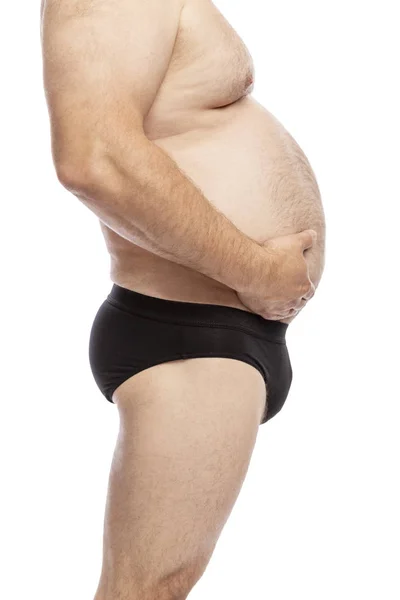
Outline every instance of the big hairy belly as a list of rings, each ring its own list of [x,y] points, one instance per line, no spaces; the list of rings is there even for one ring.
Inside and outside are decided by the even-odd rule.
[[[188,131],[152,141],[169,154],[212,204],[223,213],[244,233],[259,243],[276,236],[313,228],[318,232],[318,244],[307,253],[311,277],[317,285],[323,268],[324,240],[324,216],[318,187],[312,170],[305,156],[294,140],[275,117],[249,95],[227,107],[209,110],[193,117],[192,126]],[[111,257],[111,277],[114,282],[142,293],[183,301],[213,302],[243,308],[234,291],[202,274],[157,256],[129,242],[102,225]]]

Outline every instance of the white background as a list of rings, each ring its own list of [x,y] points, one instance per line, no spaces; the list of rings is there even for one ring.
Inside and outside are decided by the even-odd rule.
[[[256,74],[255,98],[275,114],[301,145],[315,170],[322,194],[328,227],[326,269],[317,295],[289,329],[288,338],[294,374],[290,395],[280,415],[261,427],[247,478],[206,572],[189,597],[195,600],[233,599],[310,600],[399,599],[399,419],[399,249],[399,162],[398,23],[395,12],[397,2],[286,0],[271,2],[220,0],[215,3],[242,36],[254,58]],[[109,262],[96,216],[58,184],[51,161],[48,115],[42,88],[38,1],[7,2],[2,10],[1,51],[3,91],[1,96],[2,172],[1,283],[2,409],[0,430],[1,474],[0,596],[9,600],[35,597],[44,600],[93,600],[100,571],[103,514],[109,469],[118,427],[117,408],[106,401],[92,379],[87,356],[88,334],[96,311],[110,289]]]

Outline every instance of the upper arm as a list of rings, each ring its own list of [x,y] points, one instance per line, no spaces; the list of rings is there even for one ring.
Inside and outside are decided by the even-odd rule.
[[[143,134],[143,119],[153,103],[168,67],[179,26],[179,18],[183,0],[45,0],[42,21],[43,75],[52,131],[52,145],[55,162],[69,162],[91,154],[98,146],[109,147],[120,142],[118,132],[139,136]]]

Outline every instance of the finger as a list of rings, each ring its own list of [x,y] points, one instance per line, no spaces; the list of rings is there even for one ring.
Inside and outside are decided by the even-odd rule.
[[[260,316],[267,320],[276,320],[277,317],[278,316],[272,313],[268,313],[262,312],[264,313],[260,313]]]
[[[283,318],[280,314],[264,313],[263,313],[259,316],[262,316],[264,319],[274,321],[279,320]]]
[[[316,231],[312,229],[308,229],[301,232],[297,234],[297,238],[303,250],[303,251],[310,248],[316,243],[317,239],[317,235]]]
[[[296,316],[298,314],[299,310],[300,309],[298,309],[293,308],[288,311],[286,311],[278,313],[264,313],[261,315],[264,319],[276,321],[285,319]]]
[[[292,308],[298,310],[300,310],[307,304],[308,300],[304,297],[300,299],[296,301],[296,302]]]
[[[310,286],[307,292],[303,294],[303,298],[307,300],[307,301],[309,300],[314,296],[315,292],[315,288],[314,284],[310,281]]]

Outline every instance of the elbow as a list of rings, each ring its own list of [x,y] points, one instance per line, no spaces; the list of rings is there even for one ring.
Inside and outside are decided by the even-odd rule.
[[[75,135],[56,133],[52,138],[52,155],[57,177],[62,186],[79,197],[87,197],[95,201],[108,202],[113,196],[117,196],[123,192],[128,183],[129,187],[136,186],[136,174],[142,169],[142,165],[149,162],[149,147],[153,147],[147,139],[143,137],[147,144],[135,144],[134,149],[124,149],[123,153],[117,148],[111,147],[95,137],[88,135],[84,138],[79,135]]]
[[[125,162],[117,160],[116,156],[102,149],[95,152],[80,153],[70,150],[59,151],[52,155],[58,180],[64,187],[78,197],[87,198],[94,202],[106,203],[123,194],[127,184],[131,190],[136,185],[136,177],[137,169],[134,164],[139,161],[131,157],[128,169]]]
[[[95,181],[98,177],[95,166],[91,160],[83,160],[79,161],[73,160],[56,160],[54,162],[57,178],[64,188],[77,195],[86,194],[97,187]]]
[[[119,172],[111,158],[105,155],[87,157],[78,159],[69,155],[67,159],[54,161],[57,177],[59,181],[66,189],[79,198],[85,198],[93,202],[99,203],[108,202],[120,191],[121,186]]]
[[[57,178],[61,185],[69,191],[76,195],[84,195],[89,194],[96,190],[101,179],[101,171],[105,169],[106,160],[104,151],[88,136],[84,139],[77,135],[73,136],[59,133],[52,137],[52,156]]]

